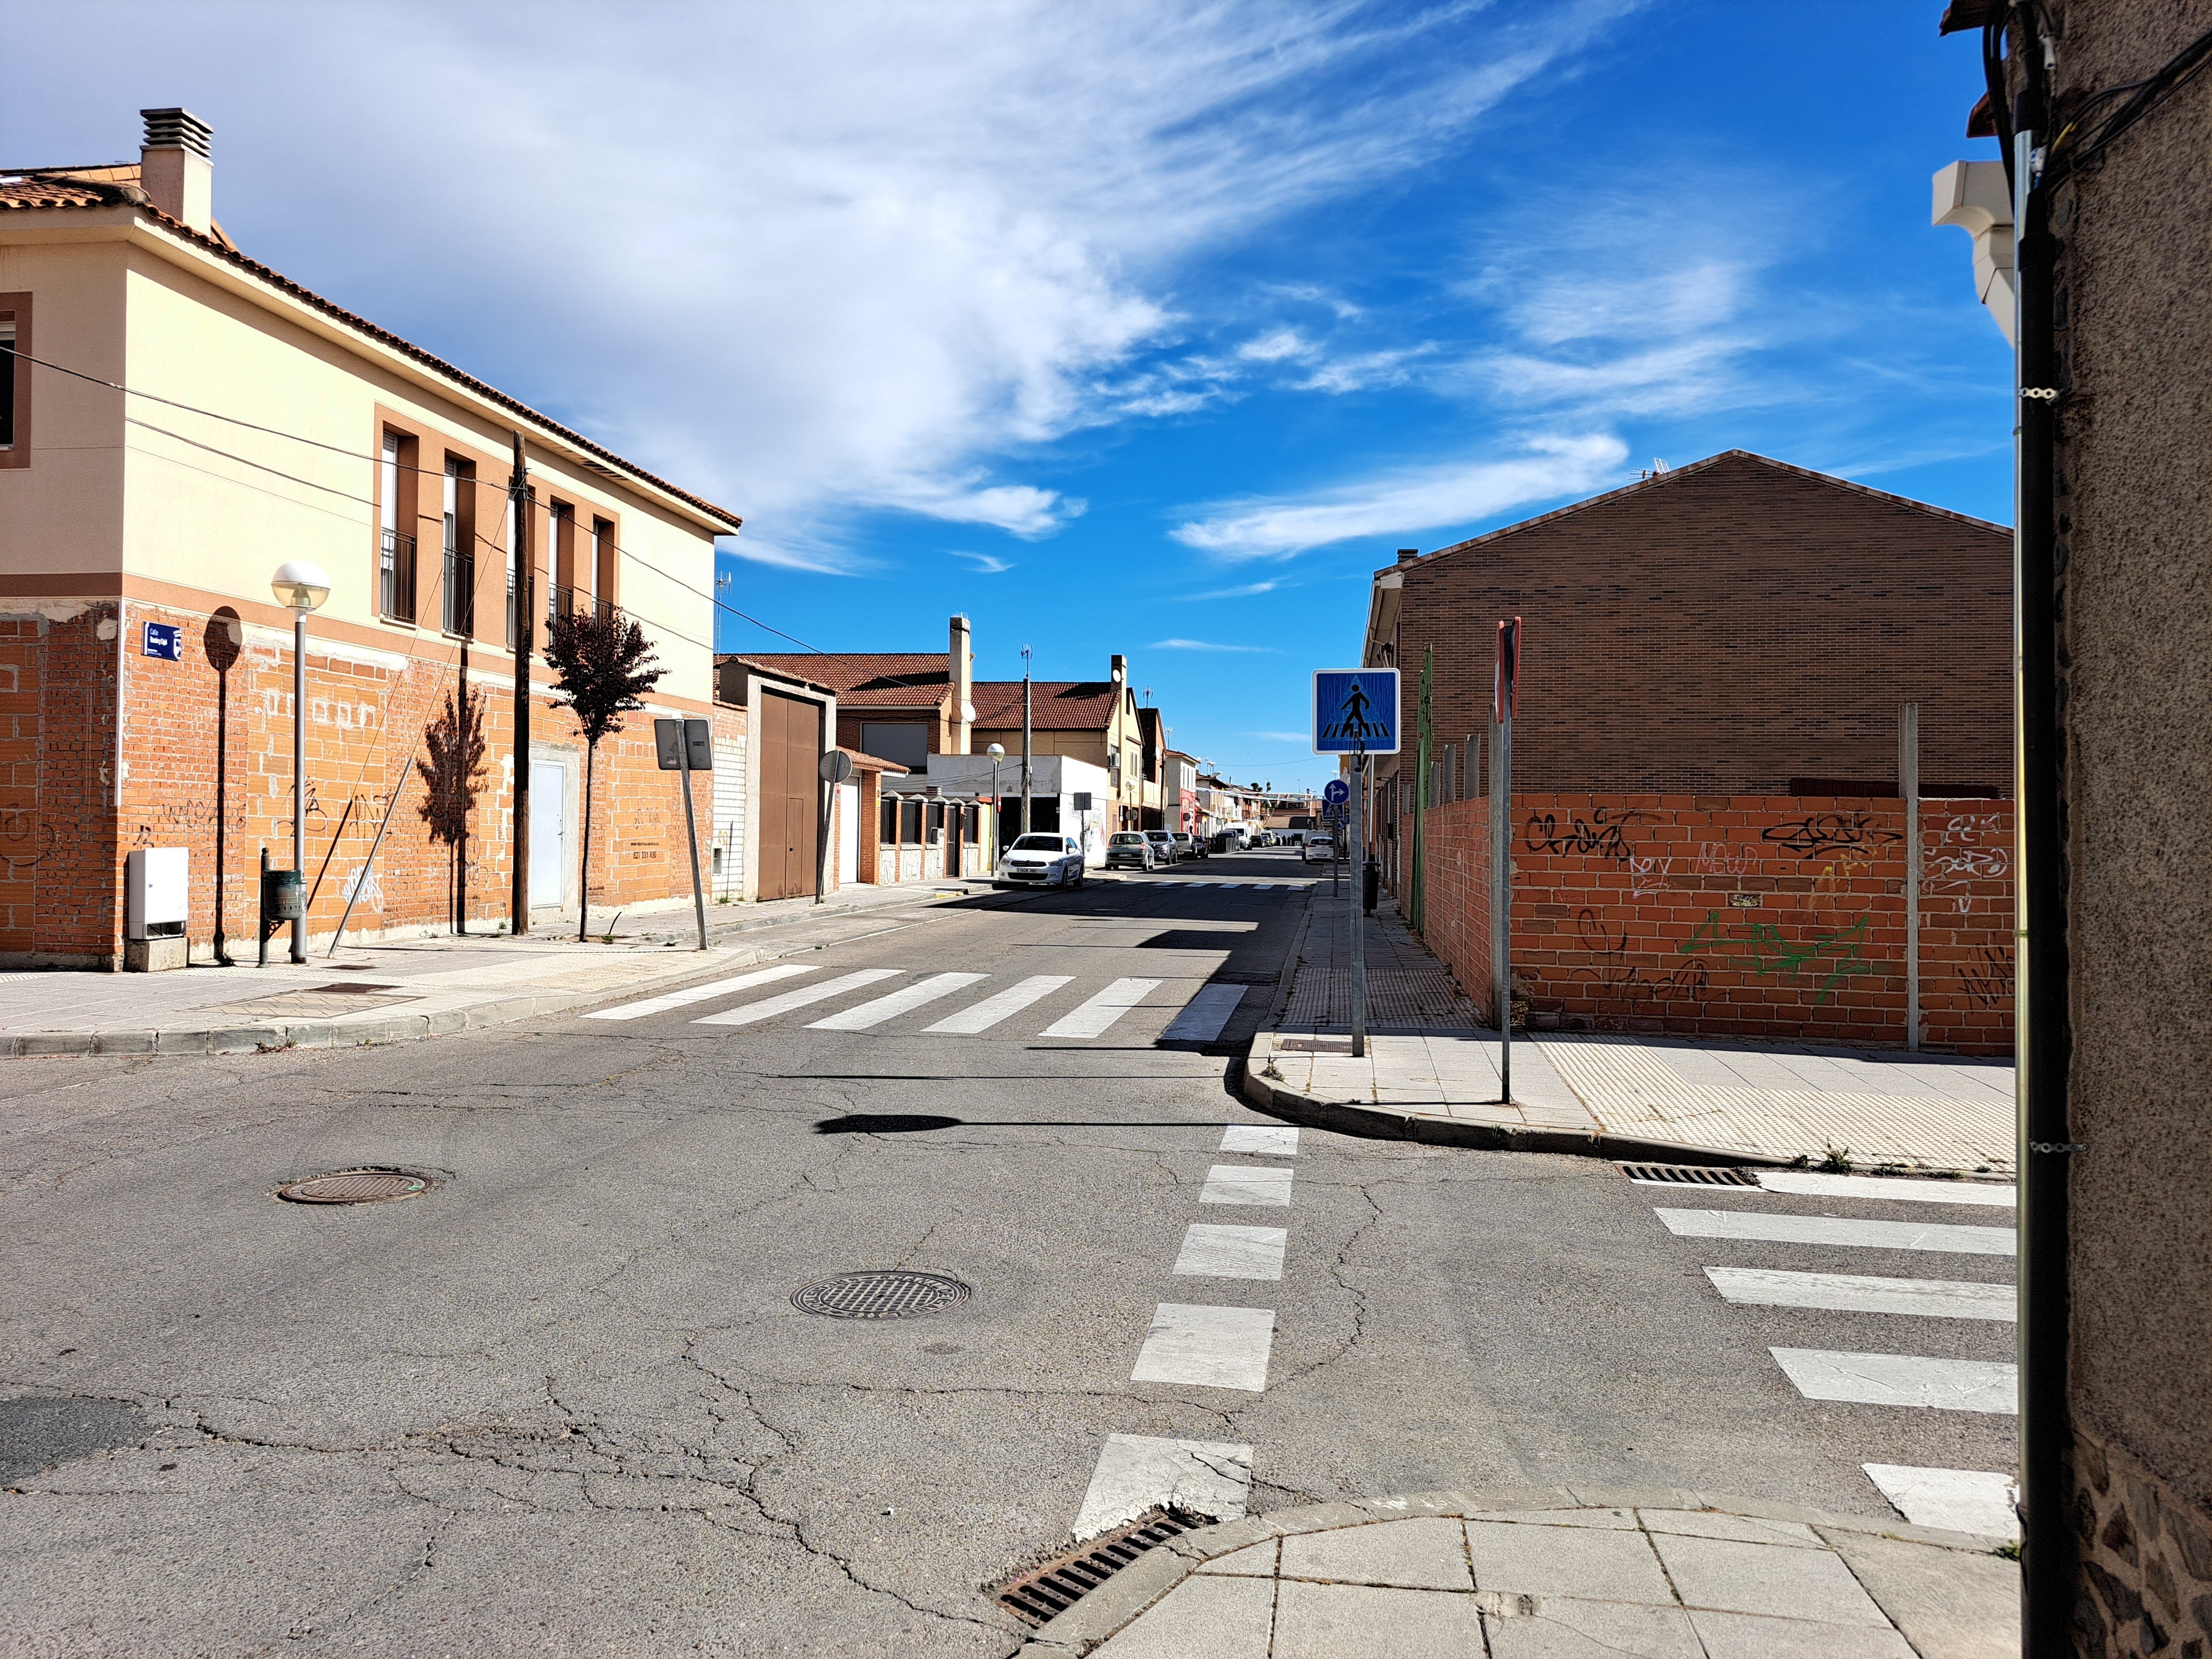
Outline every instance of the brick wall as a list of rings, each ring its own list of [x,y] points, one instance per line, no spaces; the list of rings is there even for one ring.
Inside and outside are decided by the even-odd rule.
[[[252,951],[261,847],[278,868],[291,862],[292,665],[289,640],[216,616],[129,601],[58,623],[42,618],[0,621],[0,953],[16,961],[109,966],[120,950],[122,860],[133,848],[183,846],[191,851],[191,939],[195,957],[211,955],[219,900],[231,955]],[[514,792],[512,684],[504,659],[487,654],[472,665],[471,685],[482,696],[483,766],[458,843],[426,817],[425,731],[446,719],[458,684],[458,651],[450,661],[333,646],[311,639],[307,659],[307,878],[311,937],[329,937],[356,888],[361,890],[348,934],[443,929],[453,918],[460,854],[466,853],[461,909],[471,927],[488,932],[509,916]],[[601,744],[595,769],[590,893],[594,913],[690,892],[679,784],[658,769],[648,714]],[[584,749],[573,720],[541,692],[531,716],[533,749],[570,751],[580,781]],[[147,621],[184,629],[184,660],[147,658],[138,648]],[[714,822],[712,774],[692,780],[703,849]],[[716,709],[717,743],[742,740],[743,711]],[[396,790],[401,792],[372,876],[363,869]],[[580,800],[569,815],[570,858],[581,844]],[[115,765],[118,710],[122,729],[119,775]]]
[[[1786,794],[1794,777],[1895,781],[1899,705],[1921,704],[1923,785],[2008,787],[2011,773],[2011,534],[1996,526],[1736,451],[1401,565],[1395,661],[1405,672],[1407,725],[1425,652],[1434,649],[1433,732],[1439,745],[1481,732],[1492,691],[1495,623],[1523,616],[1515,782],[1540,791]]]
[[[1512,967],[1539,1026],[1903,1046],[1905,1020],[1904,813],[1900,800],[1842,798],[1515,794]],[[2010,1052],[2012,973],[2011,806],[2008,801],[1923,801],[1920,1005],[1925,1047],[1972,1054]],[[1425,939],[1482,1009],[1490,1006],[1488,802],[1477,798],[1428,808],[1425,821]],[[1411,852],[1412,817],[1399,817],[1398,842]]]

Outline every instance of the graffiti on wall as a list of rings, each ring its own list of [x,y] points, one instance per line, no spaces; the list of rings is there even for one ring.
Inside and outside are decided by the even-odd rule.
[[[2008,1006],[2014,994],[2014,965],[2010,953],[2002,946],[1984,945],[1975,951],[1973,960],[1960,966],[1959,977],[1965,993],[1979,1006],[1994,1009]]]
[[[1680,1000],[1702,1003],[1711,988],[1707,963],[1698,958],[1663,973],[1631,961],[1627,928],[1623,927],[1617,939],[1609,934],[1593,908],[1579,909],[1576,923],[1583,945],[1592,954],[1592,964],[1571,969],[1570,979],[1595,984],[1601,994],[1646,1006]]]
[[[1952,816],[1935,836],[1935,843],[1924,858],[1921,892],[1923,906],[1944,909],[1954,906],[1961,916],[1968,913],[1973,901],[1972,883],[2003,880],[2011,872],[2011,848],[2002,814],[1973,813]]]
[[[1868,849],[1903,841],[1901,832],[1877,826],[1872,813],[1817,813],[1774,824],[1763,831],[1761,839],[1784,846],[1804,860],[1825,854]]]
[[[1572,816],[1563,829],[1552,813],[1531,814],[1524,828],[1526,845],[1530,852],[1553,854],[1595,856],[1626,864],[1631,856],[1624,832],[1626,826],[1641,821],[1641,811],[1596,809],[1589,820]]]
[[[1734,957],[1747,964],[1753,976],[1790,978],[1826,968],[1819,982],[1814,1006],[1824,1006],[1838,986],[1852,975],[1870,971],[1873,966],[1863,954],[1871,918],[1862,914],[1850,926],[1827,932],[1811,931],[1804,940],[1791,943],[1780,927],[1769,922],[1731,919],[1727,910],[1715,909],[1677,951],[1686,953],[1704,950],[1717,957]]]

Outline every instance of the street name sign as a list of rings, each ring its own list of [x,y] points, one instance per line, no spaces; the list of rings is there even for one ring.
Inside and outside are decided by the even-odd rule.
[[[1314,672],[1313,752],[1328,755],[1355,754],[1385,755],[1400,752],[1400,675],[1396,669],[1364,668]]]

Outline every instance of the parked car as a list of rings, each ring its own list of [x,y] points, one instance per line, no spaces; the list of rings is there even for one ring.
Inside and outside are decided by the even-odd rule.
[[[1141,831],[1154,848],[1158,861],[1164,865],[1171,866],[1179,860],[1180,854],[1172,833],[1162,830]]]
[[[1308,832],[1303,830],[1284,830],[1271,832],[1276,844],[1296,847],[1304,845],[1308,838]]]
[[[1188,832],[1172,832],[1172,836],[1176,847],[1179,858],[1203,859],[1208,856],[1209,849],[1205,841],[1193,836]]]
[[[1083,855],[1079,843],[1071,837],[1053,834],[1031,833],[1020,836],[1003,854],[997,867],[997,881],[1002,884],[1031,884],[1073,888],[1081,886],[1085,878]]]
[[[1109,839],[1107,850],[1107,865],[1109,868],[1127,867],[1152,870],[1159,861],[1152,844],[1142,832],[1126,831],[1114,833]]]
[[[1217,852],[1233,852],[1243,850],[1246,844],[1233,830],[1224,830],[1217,832],[1210,838],[1211,850]]]
[[[1328,862],[1337,855],[1334,842],[1328,836],[1302,831],[1304,837],[1302,860],[1306,862]]]

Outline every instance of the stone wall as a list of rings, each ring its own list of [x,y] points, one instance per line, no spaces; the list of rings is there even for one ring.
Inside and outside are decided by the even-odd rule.
[[[2123,1451],[2087,1434],[2076,1434],[2072,1463],[2075,1495],[2074,1516],[2082,1570],[2075,1602],[2074,1642],[2083,1659],[2118,1659],[2118,1656],[2170,1654],[2176,1659],[2205,1659],[2212,1651],[2212,1516],[2188,1502]]]

